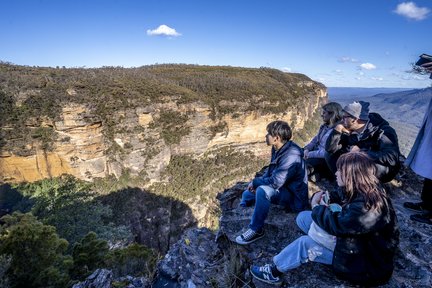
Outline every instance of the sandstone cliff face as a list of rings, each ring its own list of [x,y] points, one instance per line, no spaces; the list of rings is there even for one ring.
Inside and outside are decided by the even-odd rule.
[[[0,172],[4,181],[17,182],[26,181],[30,182],[46,178],[59,176],[63,174],[70,174],[82,179],[88,179],[90,176],[95,177],[103,177],[107,175],[107,158],[104,154],[106,146],[102,132],[103,127],[101,121],[91,121],[87,120],[86,107],[82,105],[69,105],[62,108],[62,120],[53,122],[52,126],[55,132],[58,136],[58,140],[54,142],[52,151],[47,151],[42,147],[40,142],[36,141],[27,144],[33,153],[27,156],[20,156],[8,151],[1,151],[0,160]]]
[[[247,181],[262,165],[260,156],[268,159],[269,149],[265,144],[266,125],[271,121],[279,119],[287,121],[294,129],[294,141],[300,144],[315,133],[320,122],[317,111],[327,99],[325,86],[299,74],[288,74],[272,69],[251,69],[227,67],[209,67],[174,65],[128,69],[68,69],[32,68],[0,64],[0,103],[0,147],[0,182],[29,182],[67,174],[89,181],[113,175],[122,181],[107,179],[99,186],[109,187],[109,191],[97,191],[111,199],[106,202],[116,213],[113,218],[117,224],[129,227],[137,242],[165,253],[185,229],[191,227],[217,227],[220,209],[214,199],[217,192],[240,180]]]
[[[78,103],[74,100],[82,93],[78,89],[68,88],[57,93],[66,95],[67,101],[62,100],[59,113],[55,118],[46,117],[42,119],[36,116],[27,120],[26,129],[32,131],[41,127],[50,130],[50,138],[46,140],[36,137],[27,139],[18,154],[13,144],[3,146],[0,151],[0,181],[11,182],[34,181],[67,173],[86,180],[113,175],[117,177],[126,172],[146,178],[149,182],[162,181],[161,174],[174,155],[191,155],[198,158],[206,152],[229,146],[240,151],[251,151],[258,156],[268,152],[268,148],[264,146],[265,127],[270,121],[281,119],[289,122],[297,131],[301,131],[307,121],[311,120],[313,114],[326,99],[326,90],[321,84],[311,81],[302,80],[293,83],[292,93],[297,93],[297,88],[304,92],[290,109],[277,113],[268,113],[268,109],[277,109],[282,100],[267,100],[265,95],[257,95],[249,102],[233,100],[220,100],[217,104],[219,110],[235,111],[221,114],[211,105],[202,101],[194,101],[184,104],[176,95],[160,97],[161,101],[154,103],[144,101],[130,108],[124,107],[114,108],[112,113],[103,118],[92,103]],[[17,96],[13,105],[20,106],[40,94],[42,89],[31,89],[27,91],[15,91]],[[51,141],[49,150],[43,141]],[[2,130],[15,128],[4,125]],[[7,144],[14,139],[3,139]]]

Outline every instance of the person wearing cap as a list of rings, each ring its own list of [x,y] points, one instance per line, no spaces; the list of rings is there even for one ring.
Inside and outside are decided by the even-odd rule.
[[[343,109],[343,123],[336,125],[334,129],[329,136],[326,143],[326,160],[332,173],[336,173],[336,162],[341,155],[351,151],[365,151],[374,162],[377,167],[377,177],[383,182],[387,182],[393,179],[400,169],[401,165],[399,159],[400,154],[397,134],[390,124],[377,113],[369,113],[369,103],[362,101],[356,101],[347,105]]]
[[[409,216],[411,220],[432,225],[432,166],[430,160],[432,157],[432,99],[431,99],[425,114],[422,125],[419,131],[414,144],[404,164],[409,167],[417,174],[424,177],[423,187],[421,194],[421,202],[405,202],[402,206],[417,213]],[[421,65],[427,72],[432,72],[432,61]]]

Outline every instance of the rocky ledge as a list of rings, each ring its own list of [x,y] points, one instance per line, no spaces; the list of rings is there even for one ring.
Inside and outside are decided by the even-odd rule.
[[[206,229],[191,229],[185,232],[181,239],[170,250],[158,266],[159,276],[154,286],[159,287],[268,287],[251,277],[248,268],[252,263],[261,264],[269,263],[274,255],[303,233],[296,227],[295,220],[296,214],[286,212],[280,207],[272,205],[265,227],[266,235],[263,239],[246,246],[237,245],[234,241],[235,237],[248,225],[254,208],[239,208],[238,203],[242,192],[246,187],[247,183],[238,183],[218,196],[222,210],[219,232],[214,233]],[[410,170],[404,169],[397,179],[388,184],[392,200],[396,210],[400,229],[400,245],[395,258],[395,268],[392,278],[384,287],[432,287],[432,227],[428,225],[414,222],[409,219],[411,212],[403,208],[403,201],[418,201],[423,182]],[[337,279],[332,272],[331,267],[316,263],[307,263],[284,275],[283,287],[352,287],[350,283]],[[324,181],[316,184],[309,182],[311,192],[329,187],[329,183]]]
[[[302,234],[295,224],[296,213],[288,213],[281,207],[272,205],[265,227],[266,234],[264,238],[256,242],[246,246],[237,245],[234,241],[235,237],[247,227],[253,212],[253,207],[239,209],[238,204],[242,192],[248,184],[243,182],[237,184],[218,195],[222,212],[220,219],[220,229],[215,233],[206,228],[193,228],[185,231],[180,240],[172,246],[164,258],[159,262],[156,278],[152,284],[146,279],[128,277],[114,280],[109,272],[105,270],[98,270],[84,282],[73,287],[113,287],[114,282],[130,283],[126,287],[162,287],[166,288],[189,287],[271,287],[256,280],[251,276],[248,268],[252,264],[263,264],[271,262],[273,256]],[[399,174],[398,179],[387,184],[396,210],[400,229],[400,245],[395,258],[395,268],[392,278],[384,287],[432,287],[432,227],[428,225],[414,222],[409,219],[411,212],[402,207],[404,201],[418,201],[423,182],[411,170],[405,169]],[[354,287],[350,283],[337,279],[332,272],[331,267],[316,263],[309,262],[295,269],[284,275],[282,287]],[[309,189],[311,193],[323,189],[330,189],[330,183],[323,181],[315,184],[311,182]]]

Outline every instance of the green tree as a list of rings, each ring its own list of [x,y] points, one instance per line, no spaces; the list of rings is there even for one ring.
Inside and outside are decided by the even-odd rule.
[[[83,279],[91,274],[95,269],[103,267],[104,265],[105,258],[109,250],[109,247],[107,241],[98,238],[96,233],[90,232],[79,242],[74,245],[72,254],[74,262],[74,265],[72,269],[72,277],[75,279]]]
[[[3,224],[0,230],[0,255],[10,255],[12,260],[7,273],[12,287],[65,287],[69,281],[68,269],[72,266],[73,262],[72,257],[64,255],[68,245],[67,241],[58,237],[56,233],[55,227],[43,224],[30,214],[12,213],[14,214],[2,217]]]
[[[113,271],[115,275],[131,275],[137,277],[144,276],[150,279],[154,275],[156,267],[156,263],[160,256],[153,250],[143,245],[134,243],[124,248],[118,249],[114,249],[109,252],[106,258],[106,263],[107,267]]]
[[[95,199],[96,194],[91,191],[91,184],[78,180],[70,175],[57,178],[43,180],[33,183],[18,186],[17,189],[34,201],[34,205],[31,210],[33,214],[46,224],[55,226],[59,235],[69,241],[72,245],[92,231],[96,233],[106,240],[119,241],[130,237],[130,232],[124,227],[115,227],[110,221],[112,214],[110,207],[102,204]]]

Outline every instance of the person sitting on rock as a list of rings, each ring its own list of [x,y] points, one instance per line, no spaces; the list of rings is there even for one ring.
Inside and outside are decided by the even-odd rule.
[[[371,158],[365,152],[349,152],[341,156],[337,162],[336,180],[340,189],[331,194],[328,202],[323,201],[323,192],[316,192],[311,199],[312,211],[304,211],[299,214],[296,219],[297,224],[304,233],[308,234],[298,238],[273,257],[273,263],[262,266],[251,265],[250,271],[254,278],[267,283],[276,284],[282,284],[281,275],[309,261],[318,262],[323,264],[332,265],[334,272],[339,278],[350,281],[357,285],[372,286],[384,284],[390,279],[394,268],[393,260],[395,252],[399,242],[399,231],[395,212],[391,202],[376,176],[376,166]]]
[[[320,127],[318,133],[304,148],[304,158],[306,161],[309,179],[315,182],[318,181],[322,178],[333,179],[335,175],[330,170],[325,160],[325,154],[327,153],[325,149],[326,142],[329,135],[335,126],[339,123],[342,118],[342,108],[340,104],[335,102],[331,102],[322,106],[322,111],[321,116],[324,123]]]
[[[285,121],[273,121],[267,125],[266,144],[272,146],[271,153],[271,161],[263,176],[254,178],[249,184],[247,189],[243,192],[240,206],[246,207],[255,204],[254,212],[248,230],[235,239],[238,244],[245,245],[256,241],[264,236],[264,222],[268,214],[271,203],[279,204],[285,206],[289,211],[299,212],[308,208],[308,191],[306,170],[302,150],[298,145],[291,141],[292,133],[290,126]]]
[[[343,108],[343,122],[335,126],[334,130],[330,134],[327,140],[326,147],[326,160],[330,169],[334,174],[336,171],[336,162],[340,155],[350,151],[364,151],[372,158],[377,167],[377,176],[381,181],[386,182],[392,180],[399,171],[401,166],[399,159],[400,154],[397,135],[394,129],[377,113],[369,113],[369,103],[360,101],[349,104]]]

